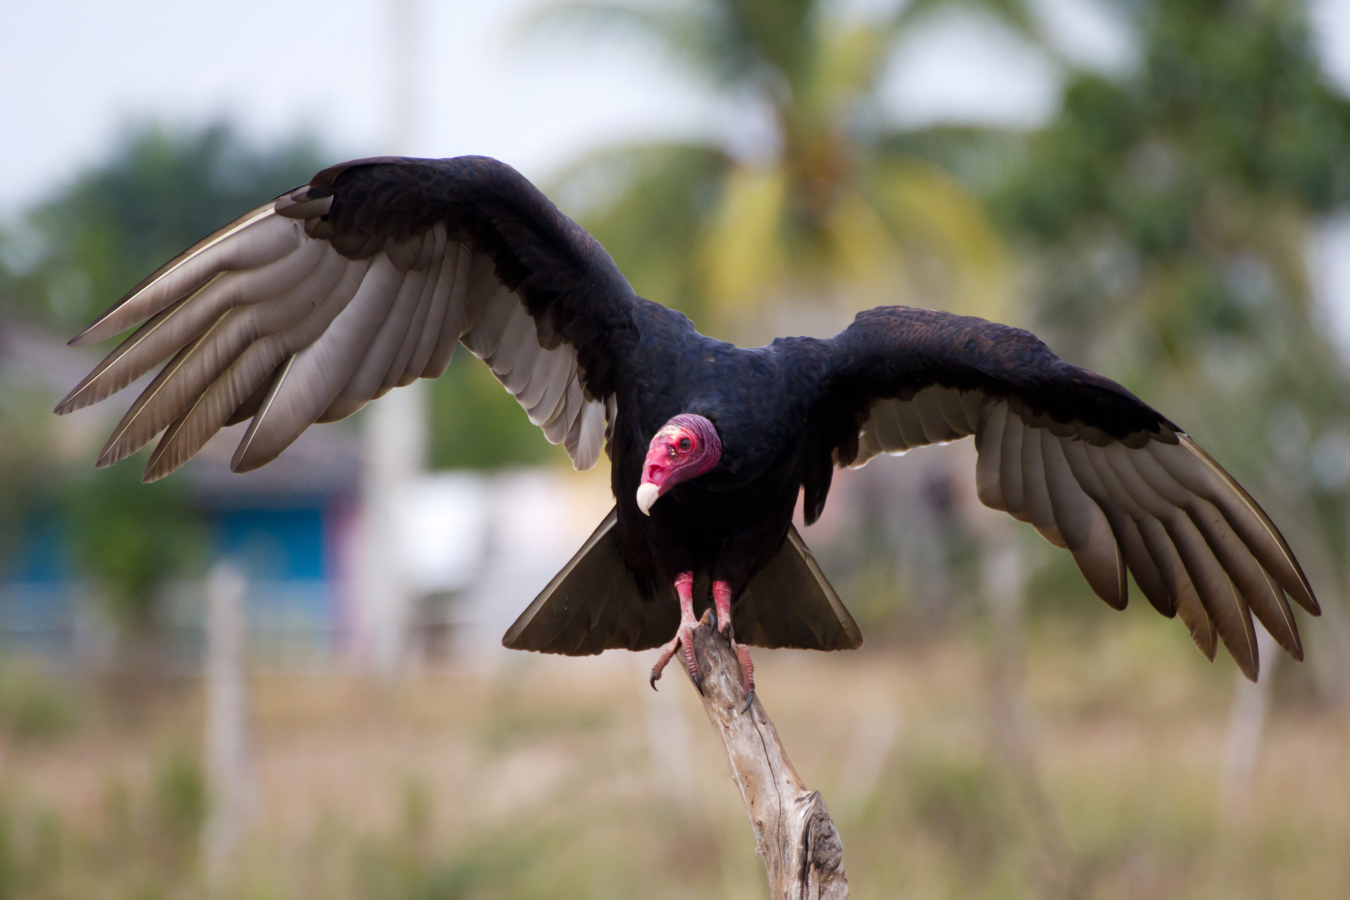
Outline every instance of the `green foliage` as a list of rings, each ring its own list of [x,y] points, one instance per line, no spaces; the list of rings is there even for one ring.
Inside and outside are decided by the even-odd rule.
[[[196,757],[176,749],[162,760],[155,775],[153,790],[153,822],[163,850],[176,861],[184,862],[193,858],[208,811],[208,795],[205,775]]]
[[[922,829],[944,846],[960,860],[963,873],[975,880],[986,877],[1006,834],[1012,831],[1008,806],[998,772],[983,760],[958,758],[945,755],[931,758],[917,758],[910,761],[907,781],[911,786],[909,799],[912,813]]]
[[[132,462],[68,481],[64,501],[64,515],[78,565],[105,590],[111,614],[118,626],[140,632],[154,626],[156,588],[169,575],[192,572],[199,561],[205,534],[197,516],[184,497],[182,481],[170,479],[149,485],[140,484],[139,468]]]
[[[560,204],[589,209],[585,224],[629,278],[638,293],[695,316],[700,312],[701,283],[689,261],[697,257],[707,223],[716,210],[730,161],[713,149],[698,146],[660,145],[599,153],[578,163],[560,176]]]
[[[386,841],[371,841],[356,854],[356,872],[360,896],[383,900],[453,900],[473,896],[482,869],[490,867],[479,854],[456,854],[447,859],[434,851],[430,829],[430,801],[425,784],[411,783],[404,787],[401,821],[395,833]]]
[[[20,383],[0,391],[0,474],[0,572],[4,572],[15,562],[14,554],[23,544],[23,531],[37,512],[50,509],[59,490],[61,471],[51,452],[51,420],[50,397]]]
[[[470,468],[491,469],[516,465],[536,465],[565,458],[560,452],[551,448],[539,429],[531,424],[515,400],[494,377],[486,366],[461,347],[455,354],[447,371],[431,385],[429,433],[431,446],[429,463],[433,468]]]
[[[629,147],[600,154],[579,164],[560,179],[559,196],[611,248],[616,261],[640,292],[683,309],[705,329],[722,325],[753,333],[755,316],[768,301],[829,302],[844,291],[893,302],[908,290],[934,301],[986,313],[1003,290],[1001,249],[978,202],[924,157],[903,153],[876,113],[878,79],[898,36],[948,0],[910,5],[886,19],[859,25],[834,15],[828,4],[811,0],[787,3],[752,0],[710,0],[692,3],[633,4],[606,2],[562,3],[546,11],[534,23],[554,33],[563,25],[584,26],[588,37],[616,31],[664,52],[693,78],[707,82],[733,102],[758,106],[774,132],[760,137],[768,152],[743,159],[719,144]],[[1033,33],[1032,18],[1020,0],[980,3],[980,8],[1025,33]]]
[[[66,862],[66,834],[60,819],[47,810],[19,812],[8,791],[0,796],[0,900],[37,896],[50,896],[42,892],[51,886],[53,872],[59,871]]]
[[[49,677],[31,668],[7,665],[0,669],[0,730],[9,741],[30,741],[54,738],[69,732],[75,722],[76,715],[75,704],[67,691],[63,690]]]
[[[1124,242],[1145,265],[1192,260],[1216,264],[1249,247],[1272,257],[1277,248],[1261,245],[1262,232],[1278,226],[1278,222],[1255,222],[1252,233],[1236,233],[1219,215],[1235,205],[1292,206],[1298,213],[1324,213],[1350,200],[1350,162],[1339,151],[1350,137],[1350,104],[1326,85],[1297,6],[1285,3],[1186,2],[1147,4],[1142,15],[1145,58],[1141,73],[1120,83],[1090,74],[1077,75],[1068,85],[1060,118],[1030,140],[1024,165],[994,198],[1002,222],[1040,242],[1100,242],[1106,233]]]

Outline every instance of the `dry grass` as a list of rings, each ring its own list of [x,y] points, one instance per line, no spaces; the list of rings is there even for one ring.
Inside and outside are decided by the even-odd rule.
[[[1055,851],[990,739],[988,670],[978,637],[953,637],[921,648],[833,655],[759,652],[761,696],[806,782],[822,791],[840,829],[854,897],[1343,898],[1350,882],[1350,713],[1284,702],[1271,719],[1247,817],[1222,822],[1217,801],[1219,760],[1233,684],[1231,664],[1206,665],[1175,624],[1129,615],[1099,631],[1070,623],[1038,626],[1029,640],[1022,701],[1029,745],[1068,851]],[[652,696],[642,675],[647,659],[614,654],[594,661],[522,656],[495,675],[433,672],[389,688],[341,677],[257,677],[251,686],[256,815],[226,896],[269,898],[761,897],[765,888],[745,816],[721,751],[688,685],[673,676]],[[195,863],[194,784],[183,763],[197,753],[202,713],[194,685],[127,720],[89,701],[73,731],[12,742],[0,772],[0,896],[145,898],[205,895]]]

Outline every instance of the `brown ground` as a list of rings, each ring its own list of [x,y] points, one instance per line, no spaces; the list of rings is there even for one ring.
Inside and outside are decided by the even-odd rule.
[[[987,655],[978,637],[950,638],[923,648],[843,654],[757,653],[760,695],[807,784],[822,791],[839,827],[854,897],[1343,898],[1350,895],[1350,711],[1320,708],[1294,689],[1278,691],[1247,812],[1219,811],[1219,775],[1234,669],[1230,661],[1205,664],[1175,624],[1130,615],[1098,633],[1071,625],[1039,626],[1028,642],[1022,722],[1035,769],[1011,766],[1008,747],[991,740]],[[224,895],[257,898],[761,897],[765,888],[747,822],[724,759],[689,685],[673,671],[650,697],[641,657],[574,660],[523,656],[495,676],[439,671],[387,688],[346,677],[259,675],[250,686],[256,797],[254,823]],[[0,767],[0,897],[186,897],[206,894],[195,858],[200,819],[200,687],[192,684],[129,715],[92,700],[81,701],[75,726],[58,735],[11,740]],[[1050,816],[1035,812],[1037,779]]]

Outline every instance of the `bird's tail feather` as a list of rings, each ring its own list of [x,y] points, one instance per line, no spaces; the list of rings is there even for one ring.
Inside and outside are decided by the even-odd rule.
[[[860,629],[826,578],[794,526],[790,526],[788,534],[778,554],[754,576],[732,605],[733,622],[737,639],[754,646],[831,650],[856,649],[864,642]]]
[[[615,511],[611,511],[583,546],[526,609],[503,637],[507,648],[571,655],[594,655],[608,649],[640,650],[658,646],[673,638],[680,618],[673,588],[657,596],[647,596],[619,554]],[[750,582],[733,603],[733,620],[738,639],[755,646],[829,650],[857,648],[863,642],[860,630],[820,570],[795,528],[791,528],[780,552]],[[710,605],[708,580],[704,574],[695,581],[695,608],[699,613]]]

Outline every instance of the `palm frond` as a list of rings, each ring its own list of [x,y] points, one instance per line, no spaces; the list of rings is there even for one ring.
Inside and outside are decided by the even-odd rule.
[[[732,162],[723,150],[709,146],[666,144],[614,148],[585,157],[557,176],[549,187],[550,194],[602,242],[638,292],[679,309],[697,320],[707,312],[705,288],[698,276],[700,238],[717,205]]]

